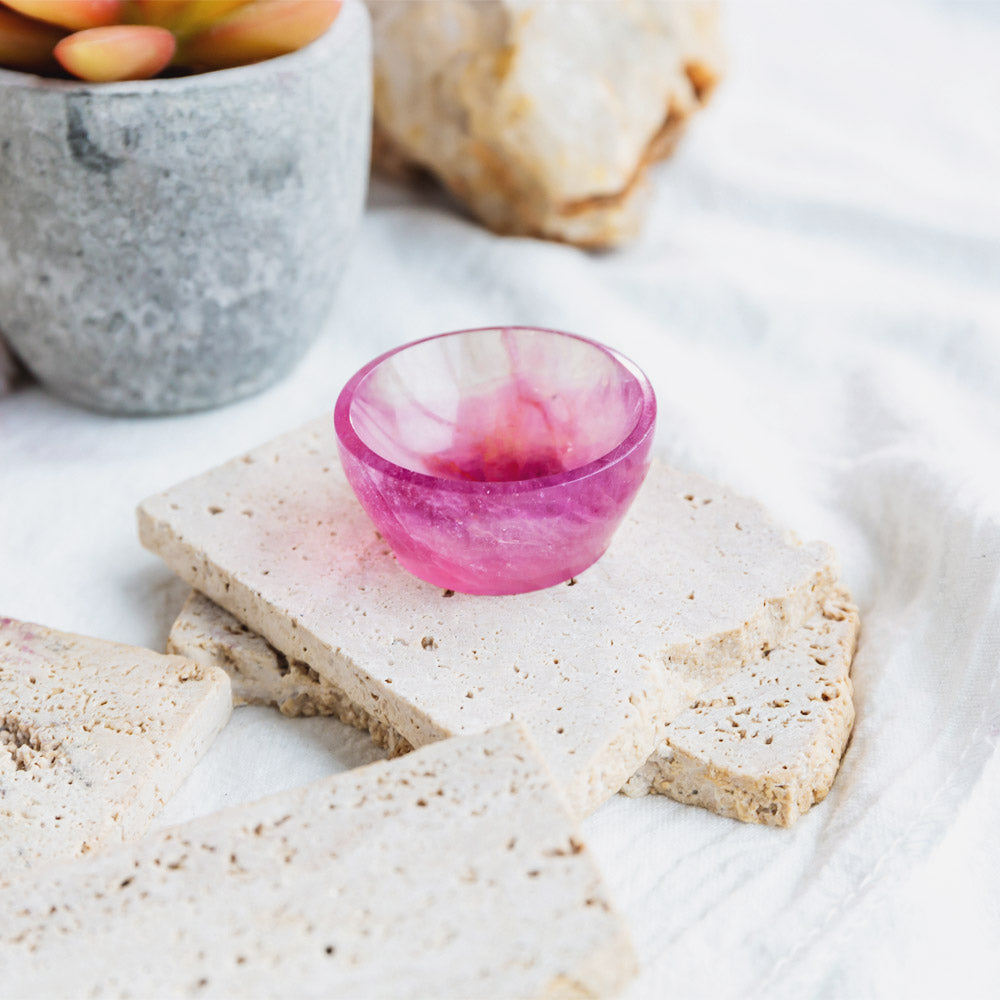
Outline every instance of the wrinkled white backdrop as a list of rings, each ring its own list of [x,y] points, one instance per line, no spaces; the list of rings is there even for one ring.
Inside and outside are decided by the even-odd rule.
[[[458,327],[507,322],[561,327],[606,340],[646,368],[660,397],[659,455],[761,498],[802,535],[833,542],[863,615],[863,635],[854,670],[859,721],[831,796],[789,832],[748,827],[664,800],[612,800],[586,822],[585,832],[632,927],[644,970],[629,998],[744,997],[993,996],[1000,980],[1000,328],[1000,3],[731,3],[726,24],[731,60],[727,80],[672,160],[656,171],[657,191],[643,238],[623,252],[596,255],[534,241],[494,237],[469,222],[436,195],[377,184],[328,329],[292,378],[256,399],[214,412],[171,419],[115,420],[72,409],[32,387],[0,401],[0,612],[58,627],[161,648],[185,590],[136,542],[133,511],[137,500],[327,410],[347,376],[372,356],[402,341]],[[264,709],[242,709],[159,822],[173,822],[363,762],[375,756],[363,736],[327,720],[286,720]]]

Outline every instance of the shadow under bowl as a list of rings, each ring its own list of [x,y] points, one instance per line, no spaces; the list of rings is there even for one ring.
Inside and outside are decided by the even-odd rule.
[[[373,360],[348,380],[337,401],[334,417],[339,449],[347,478],[368,515],[407,571],[436,586],[469,594],[496,595],[523,593],[566,582],[602,556],[647,473],[656,412],[655,396],[647,377],[630,361],[604,345],[569,333],[529,327],[497,327],[446,333],[404,345]]]

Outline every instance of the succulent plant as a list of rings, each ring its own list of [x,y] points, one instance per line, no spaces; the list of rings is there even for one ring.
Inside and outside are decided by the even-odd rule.
[[[70,75],[87,81],[100,82],[150,78],[164,72],[175,74],[194,73],[255,62],[295,51],[322,35],[338,15],[342,0],[0,0],[0,66],[47,75]]]

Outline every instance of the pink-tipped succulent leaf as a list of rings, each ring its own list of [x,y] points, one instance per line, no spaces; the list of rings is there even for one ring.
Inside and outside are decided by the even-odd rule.
[[[35,72],[47,72],[57,68],[52,52],[55,45],[66,33],[62,29],[21,16],[0,4],[0,66]]]
[[[28,17],[74,31],[113,24],[119,20],[122,14],[122,0],[2,0],[8,7]]]
[[[291,53],[320,37],[338,16],[342,0],[0,0],[0,66],[44,73],[58,72],[60,66],[71,74],[92,83],[154,77],[173,62],[180,71],[196,72],[247,64]]]
[[[169,64],[175,51],[176,43],[173,35],[164,28],[142,25],[116,25],[77,32],[64,38],[55,47],[56,58],[69,73],[89,82],[106,82],[145,79],[155,76]]]
[[[174,31],[177,22],[186,9],[192,5],[192,0],[126,0],[126,6],[125,19],[128,23],[158,26]]]
[[[194,37],[184,45],[177,60],[185,66],[220,68],[246,64],[290,53],[317,39],[330,27],[339,12],[342,0],[254,0]]]
[[[238,9],[252,3],[254,0],[189,0],[170,26],[175,35],[180,39],[186,39],[195,36],[228,16]]]

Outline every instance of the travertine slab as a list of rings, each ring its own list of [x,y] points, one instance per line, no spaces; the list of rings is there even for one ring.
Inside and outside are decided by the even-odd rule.
[[[457,733],[479,732],[513,718],[527,725],[578,815],[617,791],[660,742],[663,725],[690,705],[697,695],[767,648],[772,648],[820,607],[835,579],[832,553],[823,543],[800,544],[772,521],[761,507],[699,477],[656,465],[607,554],[576,580],[544,591],[508,597],[472,597],[439,590],[402,571],[358,504],[339,467],[332,418],[324,418],[144,502],[139,509],[140,537],[185,580],[252,628],[289,658],[306,662],[360,707],[416,746]]]
[[[635,959],[624,924],[611,908],[602,881],[544,765],[518,728],[509,725],[485,734],[430,746],[397,761],[380,762],[157,833],[139,844],[0,884],[0,958],[4,995],[115,997],[332,997],[454,998],[605,997],[618,994],[634,973]]]
[[[0,873],[9,874],[44,860],[71,858],[142,834],[228,720],[231,710],[230,680],[222,670],[142,649],[61,632],[0,617]]]
[[[658,793],[743,821],[787,827],[830,790],[854,720],[850,668],[860,620],[845,591],[837,593],[778,647],[701,695],[695,703],[666,726],[664,741],[622,788],[630,797]],[[353,703],[301,661],[289,661],[265,641],[197,591],[192,591],[170,632],[168,650],[209,665],[217,665],[230,672],[236,704],[271,704],[287,715],[330,715],[370,733],[374,741],[394,755],[410,750],[408,742]]]
[[[827,794],[838,770],[854,721],[850,669],[859,627],[858,614],[845,592],[832,595],[823,609],[766,657],[748,665],[727,680],[704,694],[669,725],[664,741],[624,787],[626,794],[637,796],[655,792],[747,822],[787,827]]]
[[[395,756],[411,751],[413,746],[395,731],[347,697],[344,692],[301,660],[288,658],[269,643],[205,596],[193,590],[172,626],[166,652],[183,656],[203,664],[224,669],[230,676],[234,705],[256,704],[273,706],[288,717],[332,716],[353,727],[368,731],[374,743]]]

